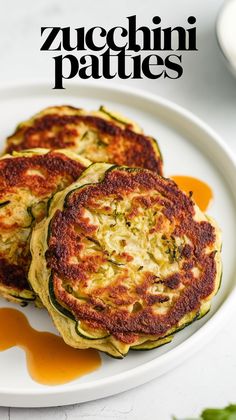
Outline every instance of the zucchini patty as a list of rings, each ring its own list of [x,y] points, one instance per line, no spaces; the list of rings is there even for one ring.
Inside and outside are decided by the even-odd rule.
[[[44,109],[29,120],[20,124],[17,128],[14,134],[7,139],[6,153],[38,147],[44,147],[50,149],[68,148],[94,162],[109,162],[121,165],[126,165],[132,167],[141,167],[150,169],[162,175],[162,158],[157,143],[153,138],[143,135],[141,130],[136,124],[129,120],[102,107],[96,112],[89,112],[69,106],[57,106]]]
[[[79,180],[55,196],[51,202],[47,219],[38,224],[33,233],[31,243],[32,262],[29,273],[29,280],[47,308],[64,340],[73,347],[82,348],[92,347],[106,352],[115,357],[123,357],[130,348],[136,350],[151,349],[170,341],[174,333],[209,311],[211,300],[219,288],[221,273],[220,251],[221,247],[221,235],[214,221],[205,216],[188,196],[180,190],[173,181],[161,177],[150,171],[97,163],[85,170]]]
[[[11,155],[6,155],[0,159],[0,294],[9,300],[22,303],[35,299],[35,295],[27,282],[27,274],[30,262],[29,242],[33,225],[42,219],[46,214],[48,200],[51,198],[54,193],[63,189],[76,180],[84,169],[91,163],[70,151],[50,151],[46,149],[35,149]]]

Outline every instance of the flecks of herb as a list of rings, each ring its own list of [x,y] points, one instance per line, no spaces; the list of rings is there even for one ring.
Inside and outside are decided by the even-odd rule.
[[[73,287],[72,289],[71,285],[66,285],[65,288],[68,293],[71,294],[73,293]]]
[[[4,207],[10,203],[10,200],[7,200],[7,201],[0,203],[0,208]]]

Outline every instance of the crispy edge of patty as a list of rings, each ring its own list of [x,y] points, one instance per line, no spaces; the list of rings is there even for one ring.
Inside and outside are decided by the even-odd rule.
[[[51,272],[47,265],[44,255],[48,247],[47,243],[48,227],[50,222],[58,208],[62,210],[64,203],[64,199],[68,192],[87,184],[99,182],[103,177],[106,170],[110,169],[112,165],[102,164],[94,164],[92,167],[98,166],[98,172],[94,174],[89,170],[89,176],[87,176],[88,170],[84,172],[78,181],[64,191],[55,195],[50,207],[49,218],[43,221],[34,229],[31,242],[31,252],[33,257],[29,273],[29,277],[31,284],[35,290],[40,296],[44,304],[52,317],[56,327],[59,331],[67,344],[73,347],[80,348],[85,348],[92,347],[105,352],[112,356],[120,358],[123,355],[127,354],[131,345],[119,342],[111,336],[107,339],[101,339],[91,340],[80,337],[75,330],[75,321],[58,312],[52,304],[49,297],[48,286]],[[206,217],[216,230],[216,236],[215,247],[218,251],[215,256],[216,268],[215,287],[212,293],[202,302],[201,307],[202,314],[205,314],[210,308],[211,300],[219,288],[221,275],[221,259],[220,255],[221,243],[221,237],[219,229],[217,225],[213,219]],[[182,324],[178,327],[184,326],[188,321],[192,322],[197,315],[194,313],[190,313],[190,320],[185,317],[182,320]],[[195,204],[195,218],[202,220],[204,215]],[[159,337],[159,345],[165,344],[165,337]],[[176,332],[172,330],[168,334],[169,338]],[[145,341],[141,338],[140,344]],[[145,340],[148,341],[147,337]]]
[[[50,130],[50,124],[62,126],[70,123],[69,119],[76,124],[76,118],[80,118],[82,122],[89,124],[100,132],[115,138],[123,137],[125,145],[125,139],[131,143],[118,157],[120,152],[114,149],[114,156],[109,159],[110,163],[123,164],[130,166],[139,166],[147,168],[156,172],[162,175],[162,170],[163,158],[157,141],[152,137],[144,135],[142,131],[138,125],[132,121],[114,112],[108,110],[103,106],[97,111],[88,112],[82,109],[76,108],[69,106],[55,106],[49,107],[41,111],[29,119],[19,124],[13,134],[6,139],[7,144],[5,149],[5,153],[12,152],[12,150],[21,150],[30,147],[35,147],[31,143],[25,145],[25,136],[29,131],[35,130],[35,134],[46,129]],[[76,149],[76,141],[70,146],[66,146],[62,138],[56,148],[63,147],[67,147],[72,149]],[[17,144],[13,143],[18,137],[22,140]],[[41,146],[42,142],[40,140],[37,146]],[[121,123],[122,119],[126,123]]]
[[[72,347],[83,349],[91,348],[91,341],[81,337],[76,333],[74,321],[60,313],[53,307],[50,301],[48,288],[49,286],[50,271],[47,266],[46,259],[43,257],[47,248],[47,233],[50,220],[57,208],[61,205],[63,206],[63,199],[65,191],[70,191],[67,189],[56,194],[50,204],[49,217],[43,220],[33,229],[30,247],[31,251],[32,259],[28,275],[29,281],[34,290],[40,297],[44,305],[51,316],[56,327],[62,336],[65,342]],[[115,357],[122,357],[122,354],[111,344],[102,341],[104,340],[96,340],[94,348],[109,354]],[[86,172],[85,170],[76,185],[82,183],[86,176]],[[92,183],[97,181],[97,172],[95,178],[92,176],[85,182]],[[102,164],[101,177],[104,173],[104,169],[113,166],[108,164]],[[75,341],[77,337],[79,346],[76,346]],[[71,187],[74,188],[75,184]]]
[[[18,303],[24,306],[26,304],[34,301],[35,305],[41,307],[42,305],[41,300],[37,297],[29,283],[29,288],[17,287],[17,283],[13,284],[9,281],[9,284],[6,284],[0,281],[0,296],[11,302]],[[78,162],[86,168],[92,163],[84,158],[76,154],[70,150],[62,149],[51,151],[47,149],[37,148],[39,149],[32,149],[26,150],[19,152],[13,152],[13,154],[7,154],[0,157],[0,163],[4,160],[9,159],[14,160],[22,157],[29,158],[37,156],[46,155],[47,153],[51,153],[60,154],[74,161]],[[51,199],[54,194],[53,192],[47,200],[51,200]],[[17,264],[15,268],[10,263],[9,270],[11,265],[13,270],[17,268]],[[7,259],[5,261],[8,265]],[[21,269],[20,265],[18,269]]]

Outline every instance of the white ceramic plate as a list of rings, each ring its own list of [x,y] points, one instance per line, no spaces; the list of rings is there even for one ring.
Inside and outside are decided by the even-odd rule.
[[[226,0],[223,4],[219,12],[216,22],[216,34],[218,43],[225,59],[229,69],[230,69],[234,76],[236,76],[236,41],[235,43],[236,35],[236,27],[235,23],[236,17],[236,0]]]
[[[63,405],[95,399],[118,393],[146,382],[164,373],[178,365],[200,348],[205,346],[208,341],[229,318],[235,305],[236,295],[235,285],[236,211],[235,193],[236,177],[235,162],[225,146],[213,131],[200,120],[179,106],[149,94],[127,88],[111,87],[107,85],[82,83],[75,85],[70,84],[65,91],[53,91],[45,84],[8,86],[0,89],[0,113],[1,117],[0,138],[3,144],[5,136],[10,134],[18,123],[46,106],[57,104],[68,104],[89,109],[96,109],[101,103],[124,114],[140,123],[146,132],[157,138],[164,156],[165,174],[191,175],[206,181],[213,189],[215,198],[209,212],[219,223],[223,232],[223,256],[224,272],[222,286],[214,301],[209,315],[177,334],[172,343],[155,350],[147,352],[132,352],[123,360],[116,360],[102,355],[102,367],[93,373],[67,384],[53,387],[41,385],[33,381],[27,372],[24,352],[17,347],[0,353],[0,405],[24,407]],[[37,309],[32,306],[21,310],[28,316],[32,326],[40,330],[56,332],[46,311]],[[0,306],[14,306],[0,299]]]

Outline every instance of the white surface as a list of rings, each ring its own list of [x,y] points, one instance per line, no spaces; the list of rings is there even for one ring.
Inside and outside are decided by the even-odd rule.
[[[210,129],[198,119],[180,107],[150,94],[145,94],[131,89],[118,87],[114,88],[101,86],[101,82],[89,84],[71,85],[67,90],[48,92],[48,87],[43,84],[13,86],[0,89],[0,112],[3,120],[0,130],[0,138],[3,139],[19,121],[49,105],[67,103],[87,109],[96,109],[103,103],[110,109],[117,110],[132,119],[136,118],[145,131],[160,139],[159,143],[165,159],[165,175],[184,174],[197,177],[208,182],[214,192],[215,197],[209,213],[220,222],[224,244],[222,255],[224,270],[222,286],[213,303],[212,309],[209,315],[177,334],[171,344],[150,352],[130,353],[122,362],[103,356],[102,367],[93,373],[71,383],[55,387],[46,387],[32,381],[27,372],[22,351],[14,349],[0,354],[0,404],[4,405],[28,407],[33,406],[48,406],[86,401],[111,395],[144,383],[174,368],[207,344],[214,334],[231,319],[236,297],[235,279],[236,269],[235,259],[236,237],[236,225],[234,216],[236,212],[236,197],[232,183],[236,184],[236,164],[232,161],[227,149]],[[24,311],[33,326],[42,330],[54,331],[47,314],[43,311],[30,306]],[[2,299],[0,306],[8,306]]]
[[[217,22],[216,29],[219,43],[222,49],[222,51],[229,65],[229,67],[233,72],[236,76],[236,23],[235,25],[236,19],[236,0],[228,0],[224,5],[221,10],[218,17]]]
[[[47,53],[40,53],[40,26],[53,25],[89,26],[96,25],[119,25],[126,15],[137,14],[140,24],[148,23],[153,15],[159,14],[165,22],[171,25],[184,24],[188,15],[196,15],[198,24],[198,52],[184,54],[184,76],[178,80],[137,81],[129,80],[125,83],[163,96],[185,106],[208,122],[221,136],[231,148],[232,153],[236,153],[236,122],[235,118],[236,104],[236,85],[235,80],[228,71],[217,46],[214,29],[215,19],[223,0],[179,0],[175,3],[171,0],[149,0],[143,1],[135,0],[112,2],[110,0],[88,1],[72,0],[68,2],[53,0],[42,0],[36,3],[29,0],[15,1],[1,2],[0,29],[1,33],[0,42],[1,65],[0,70],[1,82],[12,82],[15,78],[25,80],[43,77],[47,77],[49,88],[52,84],[52,61]],[[198,354],[173,371],[143,386],[120,395],[93,402],[63,408],[41,409],[0,409],[0,419],[27,420],[36,420],[43,416],[50,420],[100,419],[139,420],[147,419],[170,420],[170,415],[175,414],[182,418],[186,416],[196,416],[205,406],[222,406],[236,399],[235,392],[236,361],[235,357],[236,339],[236,321],[232,319],[228,326]],[[116,79],[111,85],[120,81]]]

